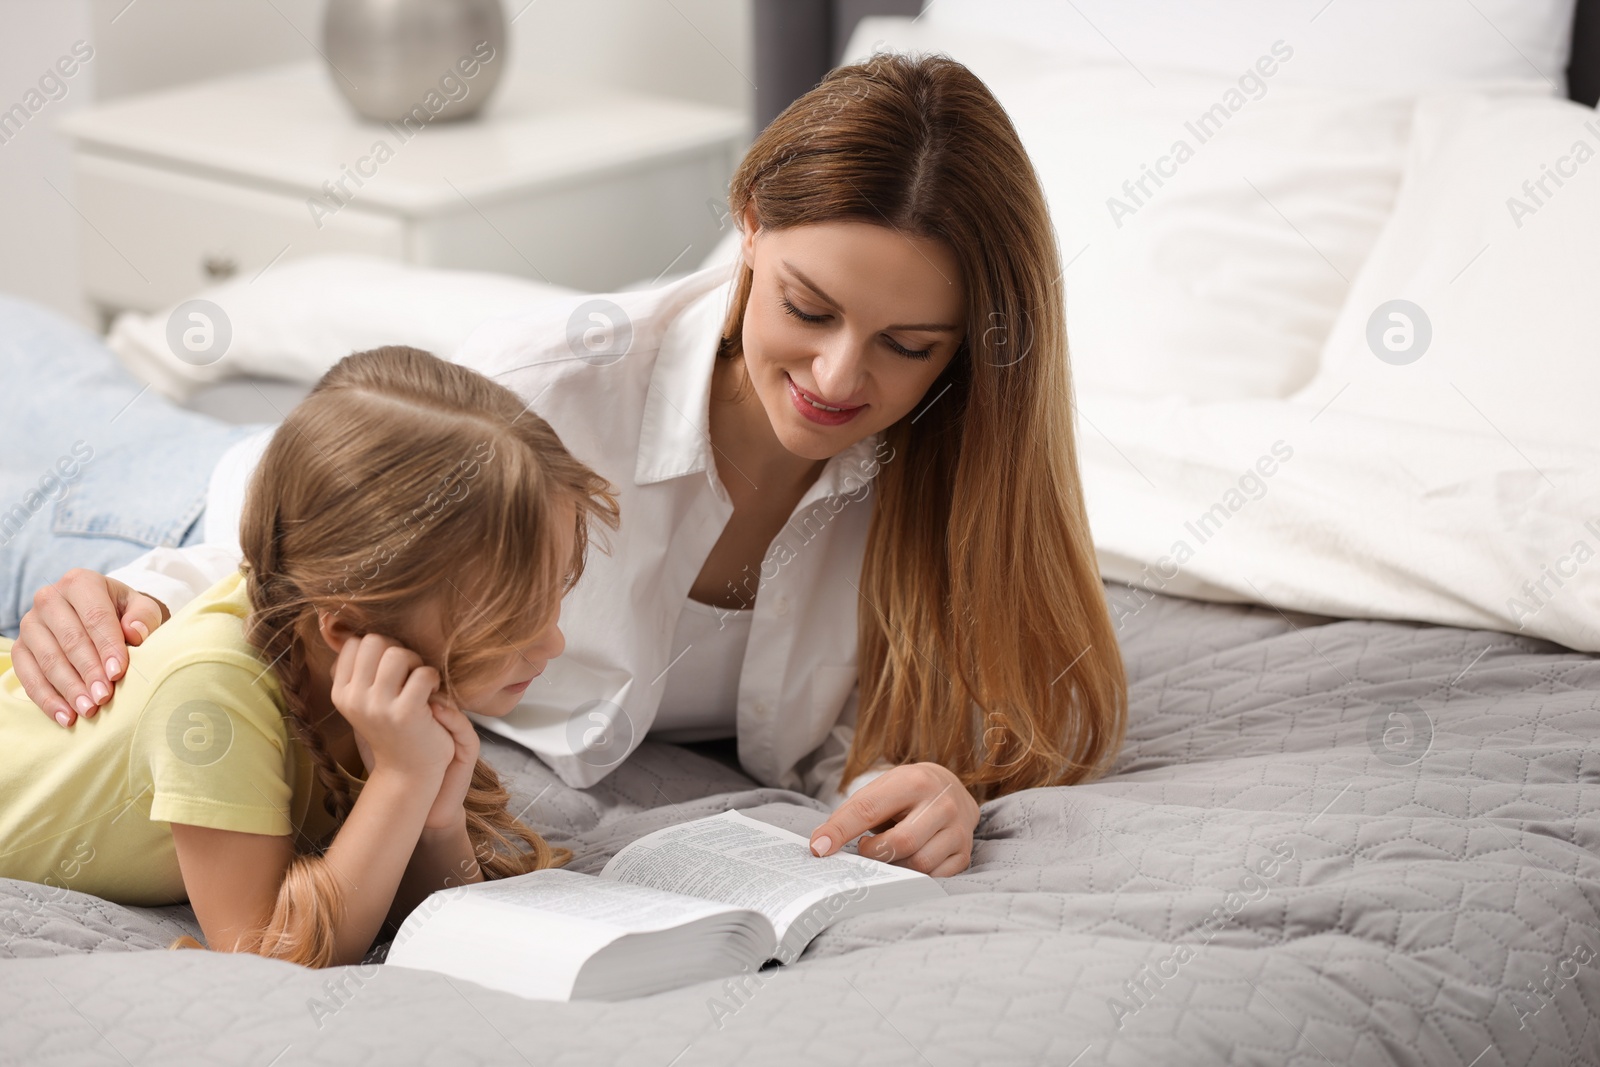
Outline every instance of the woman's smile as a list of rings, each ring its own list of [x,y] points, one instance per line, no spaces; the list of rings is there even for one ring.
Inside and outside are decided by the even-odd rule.
[[[836,426],[851,421],[857,414],[870,405],[843,406],[839,405],[825,405],[812,394],[798,386],[785,371],[784,376],[795,409],[806,418],[821,425]]]

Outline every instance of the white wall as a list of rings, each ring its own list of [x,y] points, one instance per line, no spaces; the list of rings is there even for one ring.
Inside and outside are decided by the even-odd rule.
[[[93,101],[96,69],[93,59],[63,83],[67,91],[61,99],[48,102],[21,127],[0,126],[0,228],[0,291],[38,301],[88,321],[87,310],[78,297],[77,217],[69,203],[72,192],[67,146],[51,127],[56,118]],[[24,102],[30,90],[44,94],[37,83],[61,56],[70,54],[74,42],[92,40],[87,3],[80,0],[0,0],[0,113]]]
[[[88,42],[95,54],[66,84],[65,96],[47,103],[0,149],[0,292],[27,297],[94,325],[78,286],[78,242],[83,221],[73,207],[68,142],[52,128],[59,117],[91,103],[259,67],[318,58],[323,0],[0,0],[0,112],[19,102],[77,41]],[[601,82],[619,88],[677,96],[749,111],[753,105],[749,0],[502,0],[510,25],[511,62],[562,82]]]

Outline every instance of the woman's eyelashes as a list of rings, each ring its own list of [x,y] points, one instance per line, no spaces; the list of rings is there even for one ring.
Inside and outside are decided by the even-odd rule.
[[[890,347],[903,356],[919,360],[925,360],[931,357],[932,349],[912,350],[907,349],[900,345],[891,338],[885,337],[885,341]]]
[[[818,324],[826,321],[830,317],[826,315],[813,315],[800,310],[786,297],[779,298],[786,313],[804,322],[811,324]],[[891,349],[904,357],[921,360],[925,360],[931,357],[932,349],[910,350],[901,345],[892,338],[885,335],[883,340]]]
[[[800,310],[786,297],[780,297],[781,303],[786,313],[808,323],[819,323],[826,320],[828,316],[809,314]]]

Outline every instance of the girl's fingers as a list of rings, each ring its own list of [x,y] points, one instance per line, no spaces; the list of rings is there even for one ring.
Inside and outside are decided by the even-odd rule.
[[[430,706],[439,722],[459,736],[469,732],[475,734],[471,721],[454,705],[436,698],[430,700]]]
[[[344,641],[338,652],[334,669],[332,683],[335,688],[347,687],[353,681],[359,642],[353,639]]]
[[[439,685],[438,673],[432,667],[420,666],[411,671],[398,695],[402,701],[413,706],[427,706],[430,698]]]
[[[436,719],[452,734],[459,752],[473,754],[477,752],[479,744],[476,731],[471,721],[458,709],[453,706],[441,704],[435,700],[432,705]]]
[[[387,639],[375,634],[366,634],[345,643],[355,643],[357,647],[355,664],[351,682],[362,688],[370,688],[373,684],[379,664],[388,645]]]
[[[396,644],[390,644],[382,650],[373,678],[373,687],[381,694],[392,697],[399,694],[403,689],[412,671],[424,665],[421,657],[403,646]]]

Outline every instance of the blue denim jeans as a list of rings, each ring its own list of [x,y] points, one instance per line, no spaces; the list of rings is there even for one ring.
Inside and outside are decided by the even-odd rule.
[[[0,548],[0,635],[14,637],[35,591],[76,566],[103,572],[122,566],[153,547],[186,545],[200,541],[208,480],[219,456],[233,443],[258,429],[260,425],[234,425],[181,408],[130,376],[99,337],[36,305],[0,294]]]

